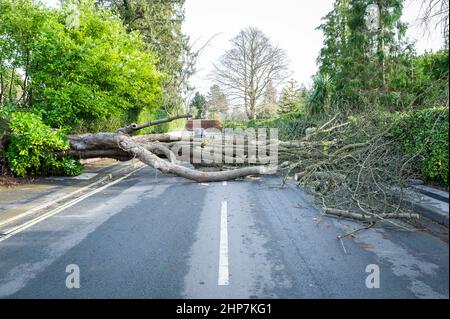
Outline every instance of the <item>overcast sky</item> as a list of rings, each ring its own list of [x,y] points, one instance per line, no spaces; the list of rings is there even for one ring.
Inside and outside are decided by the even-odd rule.
[[[322,32],[314,29],[321,24],[321,18],[327,14],[332,8],[333,0],[317,0],[313,1],[297,0],[186,0],[185,9],[186,16],[184,30],[193,40],[200,39],[199,43],[205,42],[208,38],[217,33],[221,33],[203,53],[198,62],[198,72],[191,82],[202,92],[206,93],[211,83],[208,76],[212,69],[212,65],[230,45],[229,40],[245,27],[254,26],[262,30],[273,42],[286,50],[290,60],[294,78],[300,83],[309,85],[311,81],[311,76],[317,71],[316,60],[323,41]],[[417,40],[416,47],[419,52],[432,49],[436,50],[440,48],[442,44],[439,29],[434,35],[424,35],[416,21],[420,7],[419,0],[406,0],[403,20],[411,25],[408,36]]]
[[[314,29],[321,23],[321,18],[331,10],[334,0],[190,0],[186,0],[184,32],[190,36],[192,41],[197,40],[197,47],[203,44],[213,35],[220,33],[203,52],[198,61],[198,72],[192,79],[192,84],[201,92],[206,93],[212,83],[208,78],[212,65],[230,46],[229,40],[245,27],[254,26],[262,30],[273,42],[286,50],[290,60],[294,78],[300,83],[310,84],[312,75],[317,71],[316,60],[322,44],[322,33]],[[442,43],[440,30],[435,30],[433,34],[424,34],[416,20],[420,9],[420,0],[406,0],[405,4],[403,20],[409,23],[408,37],[417,40],[416,45],[418,52],[422,52],[426,50],[436,50],[440,48]],[[60,0],[44,0],[53,5],[57,4]]]

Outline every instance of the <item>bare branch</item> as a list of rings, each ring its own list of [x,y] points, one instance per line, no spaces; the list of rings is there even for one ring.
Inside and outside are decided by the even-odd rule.
[[[126,127],[119,129],[118,132],[122,132],[128,134],[130,134],[139,130],[147,127],[165,123],[173,121],[179,119],[187,118],[191,118],[193,116],[189,114],[182,114],[184,115],[179,115],[172,117],[156,120],[150,121],[146,123],[142,124],[139,125],[134,123]]]

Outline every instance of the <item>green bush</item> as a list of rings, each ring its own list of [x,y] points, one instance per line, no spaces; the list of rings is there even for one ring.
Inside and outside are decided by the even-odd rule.
[[[435,107],[417,111],[398,113],[390,116],[395,120],[395,124],[390,133],[391,137],[397,139],[403,152],[409,155],[417,155],[417,167],[419,172],[425,180],[448,186],[449,160],[449,146],[448,142],[449,120],[449,111],[448,107]]]
[[[238,128],[242,129],[251,128],[278,128],[278,138],[282,140],[297,139],[305,134],[305,130],[309,127],[314,126],[318,119],[317,117],[307,115],[302,111],[293,111],[295,112],[286,113],[274,118],[251,120],[244,122],[237,122],[231,121],[222,123],[224,128]]]
[[[307,104],[306,104],[309,114],[314,115],[324,113],[327,108],[329,107],[331,99],[335,89],[330,77],[327,75],[323,75],[318,73],[314,78],[313,88],[308,96]]]
[[[55,130],[44,124],[39,116],[31,113],[16,112],[12,113],[9,125],[11,130],[11,137],[9,146],[6,154],[10,169],[16,176],[35,175],[67,175],[71,176],[80,174],[84,167],[76,160],[69,157],[58,157],[55,153],[69,149],[69,144],[64,134],[59,130]]]
[[[222,123],[222,127],[225,128],[231,128],[236,129],[238,128],[243,129],[247,128],[247,124],[248,122],[230,121],[226,121]]]

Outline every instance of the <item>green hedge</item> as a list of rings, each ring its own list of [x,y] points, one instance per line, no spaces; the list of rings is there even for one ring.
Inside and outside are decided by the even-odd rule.
[[[230,121],[222,123],[224,128],[239,128],[243,129],[250,128],[278,128],[278,136],[280,140],[296,139],[304,135],[307,128],[313,126],[317,123],[317,118],[306,115],[303,111],[297,111],[295,112],[287,113],[274,118],[251,120],[244,122],[236,122]]]
[[[396,123],[390,133],[391,137],[398,140],[402,151],[409,155],[417,155],[417,168],[419,172],[425,180],[448,186],[449,160],[449,146],[448,142],[449,122],[449,111],[448,107],[434,107],[417,111],[397,113],[390,116]]]

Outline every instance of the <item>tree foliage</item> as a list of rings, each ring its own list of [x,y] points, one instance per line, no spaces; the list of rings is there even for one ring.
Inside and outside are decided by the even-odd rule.
[[[64,156],[58,157],[57,153],[69,149],[69,144],[64,134],[59,130],[54,130],[43,123],[40,117],[31,113],[17,112],[12,114],[9,125],[11,132],[10,143],[6,154],[11,171],[17,176],[34,175],[78,175],[83,168],[79,162],[69,157]]]
[[[279,106],[279,113],[286,113],[293,112],[297,110],[301,107],[304,102],[304,100],[306,93],[306,88],[301,89],[298,84],[294,79],[290,79],[287,83],[285,87],[282,89],[281,94]]]
[[[276,88],[273,84],[272,82],[269,82],[266,87],[263,97],[262,103],[259,116],[265,118],[276,116],[278,111],[279,111],[279,105],[277,97],[278,93]]]
[[[108,10],[95,8],[92,0],[80,1],[76,7],[66,4],[63,10],[51,10],[31,0],[6,0],[1,2],[0,11],[0,39],[5,39],[8,44],[7,50],[2,50],[1,64],[9,67],[9,72],[3,73],[5,77],[17,67],[25,70],[19,88],[21,96],[13,97],[10,101],[20,106],[42,114],[44,121],[52,126],[61,126],[78,131],[97,130],[105,127],[116,127],[131,119],[144,109],[155,111],[160,102],[161,92],[161,74],[155,68],[156,58],[145,46],[140,35],[136,32],[127,33],[121,21]],[[66,23],[74,13],[77,24],[73,25]]]
[[[333,84],[331,80],[329,75],[319,73],[314,76],[313,81],[313,88],[310,93],[308,97],[308,109],[309,113],[314,115],[323,113],[330,107],[332,95],[334,90]]]
[[[406,25],[400,20],[403,8],[403,0],[378,0],[374,2],[367,0],[336,0],[332,11],[325,16],[319,28],[324,34],[324,44],[318,57],[319,71],[315,78],[309,108],[314,111],[324,111],[330,104],[334,107],[349,107],[354,110],[363,110],[368,106],[378,105],[391,110],[401,110],[409,106],[430,106],[430,104],[445,104],[448,97],[448,50],[432,53],[427,53],[421,56],[417,55],[412,44],[405,40]],[[427,63],[432,65],[431,69],[422,67]],[[330,85],[325,85],[323,79],[327,79]],[[325,93],[324,87],[330,88]],[[435,82],[431,82],[432,77]]]
[[[224,93],[219,86],[215,84],[215,85],[211,86],[206,98],[206,108],[208,117],[221,119],[222,120],[226,118],[229,106],[227,99]]]
[[[196,119],[201,119],[205,117],[206,115],[206,97],[199,92],[196,92],[190,103],[190,110],[193,115]]]
[[[189,39],[182,31],[182,24],[184,20],[184,12],[183,7],[185,0],[97,0],[96,2],[103,7],[110,8],[118,13],[126,26],[128,31],[139,31],[143,38],[149,49],[156,54],[157,60],[156,67],[165,74],[163,85],[163,91],[165,99],[164,104],[166,109],[170,114],[171,109],[179,106],[181,91],[188,86],[187,80],[193,71],[193,66],[191,62],[190,52]]]
[[[30,0],[5,0],[0,2],[0,107],[10,103],[19,103],[28,105],[32,102],[29,95],[30,77],[31,54],[36,45],[36,40],[41,30],[42,25],[51,17],[50,11],[41,6],[36,5]],[[19,72],[23,71],[23,77]]]
[[[403,0],[382,0],[376,1],[378,16],[374,18],[377,26],[372,30],[367,22],[368,7],[372,2],[367,0],[336,0],[332,11],[325,16],[319,28],[324,34],[324,45],[318,58],[319,72],[323,77],[328,77],[335,87],[335,99],[357,105],[361,102],[359,98],[363,95],[368,95],[386,92],[390,87],[390,76],[395,73],[395,58],[409,48],[403,41],[406,26],[400,22]]]

